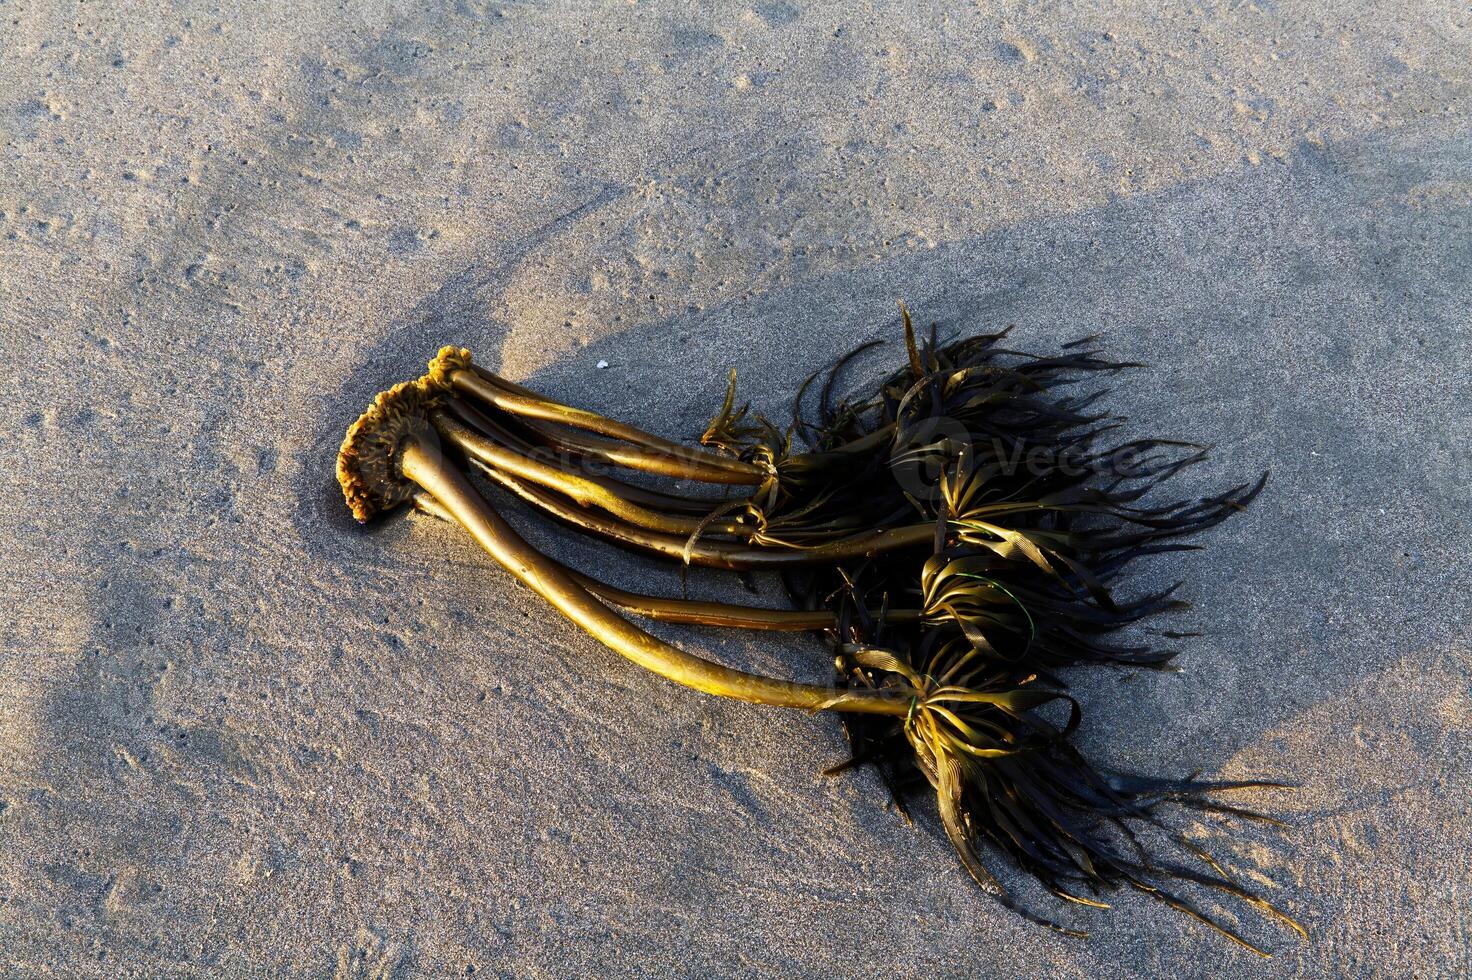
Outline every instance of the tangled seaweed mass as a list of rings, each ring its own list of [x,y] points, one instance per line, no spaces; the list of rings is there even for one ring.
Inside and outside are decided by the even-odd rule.
[[[1196,893],[1215,892],[1246,903],[1306,936],[1301,925],[1241,882],[1165,819],[1166,803],[1269,822],[1272,818],[1213,799],[1218,792],[1280,784],[1154,779],[1104,774],[1070,743],[1082,712],[1058,674],[1074,665],[1105,664],[1144,669],[1167,668],[1174,653],[1110,638],[1145,617],[1181,606],[1168,591],[1123,600],[1114,589],[1133,561],[1144,556],[1196,547],[1187,540],[1248,504],[1266,479],[1207,497],[1160,504],[1152,492],[1205,454],[1199,445],[1161,439],[1115,440],[1121,421],[1096,407],[1103,394],[1086,383],[1138,365],[1106,361],[1088,337],[1045,357],[1007,349],[1007,330],[941,345],[933,328],[922,343],[902,306],[907,362],[866,397],[841,399],[836,393],[845,370],[871,343],[808,379],[797,395],[791,424],[780,428],[736,402],[734,372],[723,404],[696,447],[675,443],[615,420],[555,402],[484,370],[462,349],[444,348],[423,377],[386,391],[349,430],[337,463],[346,500],[361,521],[406,502],[464,527],[499,564],[586,630],[642,667],[697,690],[759,703],[842,713],[857,764],[875,764],[900,807],[915,786],[931,787],[947,837],[981,888],[1029,920],[1070,935],[1086,935],[1020,905],[985,866],[978,849],[987,842],[1062,900],[1102,908],[1107,892],[1129,886],[1186,914],[1265,956]],[[560,564],[522,540],[469,477],[473,473],[573,529],[676,563],[781,575],[793,608],[780,610],[630,593]],[[734,670],[664,642],[625,617],[756,630],[811,630],[825,638],[837,667],[833,686],[808,685]],[[691,482],[712,488],[705,496],[679,491]],[[805,418],[804,402],[817,401],[816,418]]]

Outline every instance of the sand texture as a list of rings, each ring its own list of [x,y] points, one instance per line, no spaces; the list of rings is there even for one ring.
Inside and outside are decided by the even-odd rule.
[[[0,2],[0,466],[0,977],[888,976],[1463,976],[1472,970],[1472,644],[1472,103],[1472,11],[1461,1],[1004,4],[315,3]],[[957,332],[1017,324],[1017,345],[1042,350],[1099,330],[1115,355],[1152,364],[1113,395],[1138,432],[1200,438],[1217,448],[1186,489],[1274,473],[1258,504],[1208,535],[1205,554],[1161,557],[1141,569],[1140,588],[1182,579],[1193,603],[1181,675],[1071,674],[1089,710],[1079,741],[1096,760],[1148,772],[1297,779],[1302,790],[1245,797],[1290,821],[1284,832],[1181,813],[1179,823],[1307,923],[1310,944],[1246,914],[1243,928],[1279,955],[1265,963],[1143,896],[1056,913],[1095,935],[1075,941],[1027,925],[972,887],[932,816],[901,824],[872,772],[820,778],[846,751],[837,720],[701,697],[643,674],[568,627],[444,524],[404,515],[361,530],[346,513],[331,470],[341,433],[377,390],[417,374],[439,344],[462,343],[510,378],[683,439],[702,430],[734,365],[757,406],[780,417],[803,375],[863,340],[897,336],[899,298],[923,320]],[[830,662],[815,641],[672,632],[732,663],[822,681]],[[536,530],[536,540],[624,585],[650,581],[639,561]]]

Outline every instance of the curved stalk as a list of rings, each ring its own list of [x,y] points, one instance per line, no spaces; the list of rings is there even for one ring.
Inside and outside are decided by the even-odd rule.
[[[567,574],[600,599],[638,616],[660,622],[717,627],[745,628],[762,631],[816,631],[835,628],[837,616],[829,610],[781,610],[710,601],[668,598],[626,591],[580,572],[560,562],[556,562]],[[423,512],[449,523],[457,523],[452,514],[434,497],[422,491],[414,497],[415,506]],[[914,609],[889,609],[884,612],[885,622],[896,625],[915,623],[923,616],[922,611]],[[550,563],[557,561],[544,555]]]
[[[864,533],[807,548],[763,549],[726,541],[700,541],[636,527],[581,507],[538,486],[473,458],[472,462],[484,475],[549,515],[575,527],[614,542],[688,564],[732,570],[778,569],[850,560],[896,550],[934,544],[935,525],[914,525]]]
[[[402,475],[435,498],[496,562],[594,637],[639,666],[682,685],[706,693],[774,706],[904,716],[909,709],[909,697],[885,696],[870,692],[845,691],[781,680],[729,668],[694,656],[655,637],[610,610],[561,568],[523,540],[437,450],[411,438],[400,446],[399,463]]]
[[[547,419],[545,415],[518,411],[515,406],[537,402],[578,413],[583,411],[562,406],[545,396],[510,381],[475,363],[471,368],[486,384],[503,389],[508,394],[497,407],[517,415],[549,440],[563,443],[570,451],[582,453],[630,468],[677,478],[702,480],[687,470],[672,471],[661,465],[662,458],[656,453],[640,454],[612,442],[583,439],[556,432],[548,426],[537,424],[542,421],[559,421],[569,424],[566,419]],[[814,469],[881,449],[895,437],[896,425],[889,421],[863,436],[825,449],[788,457],[782,465],[796,472]],[[633,428],[643,436],[679,450],[700,454],[703,461],[737,462],[729,458],[668,442]],[[598,415],[603,422],[619,426],[624,432],[632,429]],[[601,454],[614,452],[621,454],[619,459]],[[508,396],[517,396],[524,401],[516,401]],[[725,482],[718,480],[705,480],[704,482]]]
[[[490,417],[463,398],[451,397],[445,400],[445,407],[471,429],[524,455],[531,455],[544,448],[582,458],[571,462],[570,472],[592,481],[633,503],[660,511],[703,516],[728,503],[733,498],[683,496],[628,483],[602,473],[593,472],[580,465],[585,460],[599,458],[584,455],[570,444],[550,439],[543,443],[532,442],[525,435]],[[511,417],[508,421],[539,436],[555,427],[529,419]]]
[[[599,483],[499,445],[467,427],[444,411],[436,410],[430,414],[430,420],[445,440],[459,448],[474,460],[540,486],[562,493],[583,507],[595,507],[621,519],[636,527],[664,533],[689,535],[699,532],[736,536],[751,532],[736,521],[715,521],[708,524],[704,519],[692,516],[668,514],[632,503]]]
[[[599,598],[618,606],[635,615],[656,621],[692,625],[741,628],[763,631],[788,632],[818,631],[835,628],[836,615],[828,610],[777,610],[700,600],[678,599],[651,596],[625,591],[575,571],[567,569],[576,580]],[[895,624],[916,622],[922,614],[917,610],[892,609],[885,613],[886,621]]]
[[[540,437],[548,447],[556,451],[652,475],[721,485],[751,485],[744,482],[732,484],[724,472],[712,472],[708,467],[616,440],[587,435],[538,418],[524,415],[516,417],[520,423]]]
[[[478,368],[472,370],[460,369],[449,372],[448,381],[454,390],[467,394],[510,414],[557,423],[619,440],[668,458],[671,464],[665,475],[721,484],[760,485],[769,477],[769,471],[764,467],[675,443],[592,412],[560,404],[522,389],[515,390],[502,384],[497,376]]]

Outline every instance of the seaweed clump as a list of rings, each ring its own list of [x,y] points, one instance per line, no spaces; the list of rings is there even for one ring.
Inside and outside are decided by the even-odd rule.
[[[496,561],[579,625],[640,666],[699,691],[760,703],[842,713],[855,764],[875,764],[902,810],[918,785],[933,793],[942,826],[965,867],[985,890],[1027,919],[1073,936],[1086,934],[1021,905],[981,860],[987,843],[1065,902],[1106,908],[1106,893],[1127,886],[1168,904],[1257,953],[1268,955],[1193,893],[1206,889],[1240,900],[1304,933],[1293,919],[1233,877],[1214,857],[1170,826],[1165,803],[1271,821],[1270,817],[1217,801],[1215,793],[1281,784],[1131,777],[1103,772],[1084,759],[1070,739],[1083,717],[1061,674],[1080,665],[1167,670],[1175,653],[1113,636],[1148,617],[1184,606],[1171,589],[1122,599],[1117,586],[1133,562],[1145,556],[1193,548],[1192,537],[1242,509],[1262,490],[1266,477],[1203,497],[1159,501],[1161,485],[1206,454],[1198,444],[1155,438],[1120,439],[1121,420],[1099,408],[1105,392],[1087,383],[1139,365],[1107,361],[1091,337],[1043,356],[1010,349],[1008,330],[941,344],[934,329],[921,341],[902,306],[906,361],[863,397],[838,397],[841,378],[870,343],[804,383],[784,428],[737,404],[734,371],[723,403],[696,447],[531,392],[484,369],[462,348],[444,348],[424,377],[386,392],[350,430],[337,464],[346,499],[361,520],[406,501],[464,527]],[[563,565],[532,547],[493,509],[472,474],[575,530],[674,563],[781,576],[793,608],[775,609],[629,592]],[[659,640],[627,617],[756,630],[810,630],[825,638],[836,668],[832,685],[805,684],[733,670]]]

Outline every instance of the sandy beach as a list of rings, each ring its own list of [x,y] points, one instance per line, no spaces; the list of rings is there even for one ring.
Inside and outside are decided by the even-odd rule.
[[[1472,564],[1472,13],[1464,3],[937,4],[366,4],[44,3],[0,1],[0,348],[4,355],[0,516],[0,977],[1132,976],[1464,976],[1472,971]],[[1093,936],[1078,941],[1026,924],[974,887],[929,811],[905,826],[871,770],[822,778],[847,752],[837,720],[704,697],[646,675],[571,628],[443,523],[407,514],[361,529],[344,508],[332,466],[344,430],[379,389],[416,375],[441,344],[462,344],[506,377],[679,439],[700,434],[735,366],[747,397],[778,419],[805,375],[869,338],[899,339],[896,301],[959,334],[1015,324],[1016,347],[1042,351],[1097,331],[1113,356],[1150,365],[1117,384],[1111,402],[1138,432],[1211,442],[1212,460],[1182,479],[1188,491],[1273,474],[1250,510],[1206,535],[1204,553],[1157,557],[1140,569],[1139,589],[1178,581],[1192,603],[1180,674],[1077,671],[1067,678],[1088,709],[1078,744],[1100,763],[1147,773],[1289,780],[1301,788],[1240,797],[1285,819],[1283,830],[1179,811],[1177,824],[1304,922],[1310,943],[1245,912],[1242,927],[1276,954],[1265,962],[1143,895],[1057,913]],[[832,663],[817,641],[661,629],[732,664],[822,682]],[[625,586],[651,581],[639,559],[561,536],[510,505],[508,516],[548,549]],[[855,375],[871,381],[903,355],[893,342]]]

